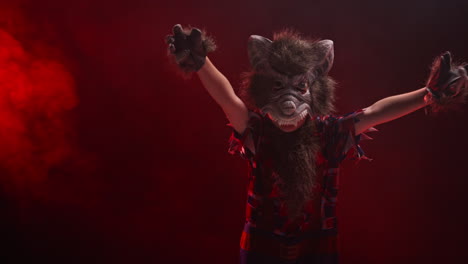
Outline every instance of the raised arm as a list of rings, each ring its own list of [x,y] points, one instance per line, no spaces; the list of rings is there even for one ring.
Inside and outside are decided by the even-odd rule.
[[[468,79],[467,75],[468,65],[453,65],[450,52],[446,52],[435,59],[432,68],[429,78],[425,87],[415,91],[385,98],[364,109],[363,113],[359,116],[360,122],[356,123],[356,134],[362,133],[370,127],[393,120],[417,110],[429,104],[433,110],[437,111],[444,108],[449,108],[450,106],[464,101],[468,92]]]
[[[247,125],[248,119],[248,112],[247,108],[240,98],[235,93],[231,85],[224,75],[216,68],[206,56],[209,51],[213,51],[215,47],[213,40],[207,37],[198,29],[194,28],[185,30],[179,25],[173,26],[173,35],[166,36],[166,40],[169,45],[170,56],[174,59],[179,68],[186,73],[196,72],[207,91],[212,97],[222,108],[234,129],[239,133],[243,133]]]
[[[227,79],[211,62],[208,57],[203,67],[197,72],[200,79],[206,89],[211,96],[222,108],[234,129],[239,133],[243,133],[247,125],[248,119],[248,109],[241,99],[236,95],[231,85]]]
[[[422,88],[415,91],[403,94],[388,97],[378,101],[370,106],[364,109],[362,114],[359,117],[360,121],[356,125],[356,134],[362,133],[369,128],[398,118],[415,111],[427,105],[428,102],[424,99],[428,92],[426,88]]]

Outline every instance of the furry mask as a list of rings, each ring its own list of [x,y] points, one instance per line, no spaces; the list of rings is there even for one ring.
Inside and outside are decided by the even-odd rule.
[[[314,124],[307,116],[324,115],[328,114],[333,110],[334,94],[334,81],[327,75],[333,63],[333,42],[329,40],[313,41],[301,38],[298,34],[291,31],[284,31],[274,35],[273,41],[260,36],[250,36],[248,43],[248,52],[252,70],[244,75],[244,80],[241,86],[240,95],[249,108],[260,112],[268,117],[264,133],[268,137],[268,142],[262,145],[263,153],[272,159],[272,168],[279,177],[278,182],[286,205],[291,217],[299,216],[302,208],[306,202],[314,198],[314,190],[317,183],[315,157],[320,148],[320,142],[313,134]]]
[[[255,35],[251,36],[248,41],[248,50],[249,58],[253,71],[245,75],[244,82],[241,88],[241,95],[250,107],[259,110],[270,118],[277,127],[286,132],[291,132],[302,126],[308,115],[322,115],[329,114],[333,109],[334,95],[334,81],[326,75],[332,67],[334,55],[332,40],[311,41],[301,38],[298,34],[290,31],[284,31],[274,35],[274,41]]]

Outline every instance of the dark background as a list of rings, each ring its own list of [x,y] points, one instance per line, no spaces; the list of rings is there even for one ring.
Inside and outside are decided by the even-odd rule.
[[[14,164],[5,153],[0,161],[0,263],[238,263],[238,240],[243,224],[247,166],[244,161],[227,153],[227,140],[230,134],[223,112],[210,98],[196,77],[186,81],[173,71],[166,57],[164,37],[176,23],[204,28],[216,39],[219,49],[209,56],[236,88],[241,72],[248,70],[246,42],[249,35],[256,34],[271,38],[274,31],[291,26],[308,36],[333,39],[335,46],[335,62],[330,74],[339,82],[337,107],[340,113],[346,113],[369,105],[381,98],[423,87],[433,57],[449,49],[456,59],[468,61],[468,5],[466,1],[329,1],[180,1],[171,3],[146,0],[1,1],[1,29],[11,35],[31,56],[59,61],[74,81],[56,94],[74,95],[79,101],[57,114],[60,125],[48,127],[47,115],[44,122],[30,115],[21,119],[26,126],[23,140],[42,147],[43,151],[23,150],[32,159]],[[468,216],[466,212],[468,109],[465,105],[460,111],[429,117],[421,110],[393,122],[379,126],[373,140],[361,144],[373,161],[346,162],[340,181],[339,210],[341,259],[343,263],[458,263],[467,257]],[[32,161],[40,160],[49,147],[69,149],[46,165],[34,166]],[[3,140],[16,133],[0,122]],[[45,97],[47,86],[31,85]],[[41,145],[44,137],[54,143]]]

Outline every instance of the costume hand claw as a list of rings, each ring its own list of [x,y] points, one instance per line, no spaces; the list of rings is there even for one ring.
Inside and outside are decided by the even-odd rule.
[[[446,96],[455,97],[460,94],[460,92],[468,87],[468,76],[467,78],[468,65],[461,66],[455,67],[457,66],[452,65],[452,58],[450,52],[447,51],[440,56],[436,58],[433,64],[432,68],[431,73],[427,82],[426,86],[434,97],[439,98],[442,96]]]
[[[205,62],[207,52],[214,50],[214,42],[210,39],[204,39],[201,31],[196,28],[192,28],[189,35],[189,30],[184,30],[180,24],[176,24],[172,29],[173,35],[166,36],[166,42],[168,45],[169,52],[183,71],[188,72],[198,71],[203,66]]]

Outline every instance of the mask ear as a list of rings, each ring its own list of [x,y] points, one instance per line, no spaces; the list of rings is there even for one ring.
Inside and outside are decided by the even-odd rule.
[[[264,37],[256,35],[251,35],[248,40],[248,54],[251,66],[256,71],[261,71],[267,68],[268,62],[268,54],[272,41]]]
[[[329,40],[322,40],[315,43],[315,49],[318,55],[318,62],[316,68],[318,70],[319,74],[326,75],[327,75],[333,64],[334,58],[334,56],[333,41]]]

